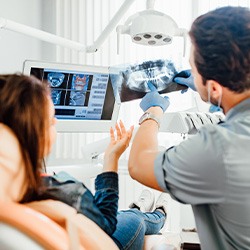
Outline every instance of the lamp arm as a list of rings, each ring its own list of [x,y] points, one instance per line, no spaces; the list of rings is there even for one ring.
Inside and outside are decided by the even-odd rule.
[[[154,9],[155,0],[147,0],[146,7],[147,10],[152,9]]]
[[[84,52],[89,52],[87,53],[95,52],[99,49],[102,44],[118,23],[122,17],[131,5],[135,0],[124,0],[124,2],[117,12],[108,24],[101,34],[92,45],[88,46],[85,45],[53,34],[34,28],[6,19],[0,17],[0,29],[4,29],[13,31],[33,37],[37,38],[43,41],[77,50]]]
[[[41,40],[54,44],[78,50],[84,52],[86,51],[86,46],[80,43],[75,42],[73,41],[50,33],[37,29],[9,20],[8,19],[0,18],[0,28],[17,32],[23,34],[40,39]]]
[[[108,36],[113,30],[117,25],[122,17],[124,15],[131,5],[135,0],[124,0],[124,2],[105,28],[100,35],[92,45],[88,46],[87,47],[86,52],[96,52],[100,47]]]

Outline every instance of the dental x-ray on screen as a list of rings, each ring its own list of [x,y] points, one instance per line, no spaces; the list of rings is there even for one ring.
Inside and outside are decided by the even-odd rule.
[[[57,132],[108,132],[111,126],[114,126],[117,120],[120,104],[116,99],[110,76],[108,67],[103,67],[56,63],[50,63],[34,61],[25,61],[24,66],[23,73],[29,75],[33,75],[42,80],[43,81],[48,81],[51,89],[51,97],[55,107],[55,115],[58,119],[57,128]]]

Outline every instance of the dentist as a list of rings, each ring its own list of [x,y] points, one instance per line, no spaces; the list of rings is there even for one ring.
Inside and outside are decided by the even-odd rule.
[[[173,199],[192,206],[202,249],[206,250],[249,249],[250,245],[250,156],[249,152],[250,138],[250,9],[241,7],[224,7],[209,12],[197,18],[193,23],[189,33],[192,44],[190,60],[195,87],[203,100],[222,107],[225,117],[225,122],[215,125],[206,125],[195,135],[176,146],[167,149],[163,152],[159,152],[157,138],[161,117],[169,105],[169,101],[161,96],[155,91],[149,92],[142,100],[140,105],[145,113],[140,120],[140,127],[133,141],[129,159],[129,170],[131,177],[147,186],[170,193]]]

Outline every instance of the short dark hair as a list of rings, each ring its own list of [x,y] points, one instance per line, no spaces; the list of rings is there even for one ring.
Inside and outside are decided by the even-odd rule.
[[[45,145],[46,122],[48,119],[48,106],[49,88],[46,83],[43,83],[35,77],[26,76],[21,74],[14,74],[10,75],[0,75],[0,123],[2,123],[9,127],[15,134],[19,142],[25,168],[26,179],[28,188],[21,201],[22,202],[28,201],[39,189],[40,179],[40,175],[43,165],[43,157]]]
[[[223,86],[235,92],[240,93],[250,88],[250,12],[249,8],[228,6],[216,9],[198,17],[193,23],[189,33],[194,49],[194,62],[197,69],[203,79],[204,85],[207,80],[214,80]]]

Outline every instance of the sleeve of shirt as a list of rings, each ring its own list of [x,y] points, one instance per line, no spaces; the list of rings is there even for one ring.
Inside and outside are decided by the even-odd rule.
[[[163,190],[170,193],[173,198],[183,203],[194,205],[221,202],[224,198],[224,189],[226,180],[226,176],[223,161],[223,141],[217,130],[211,126],[209,127],[200,130],[200,132],[179,144],[178,146],[172,147],[159,154],[156,159],[154,169],[158,183]]]

